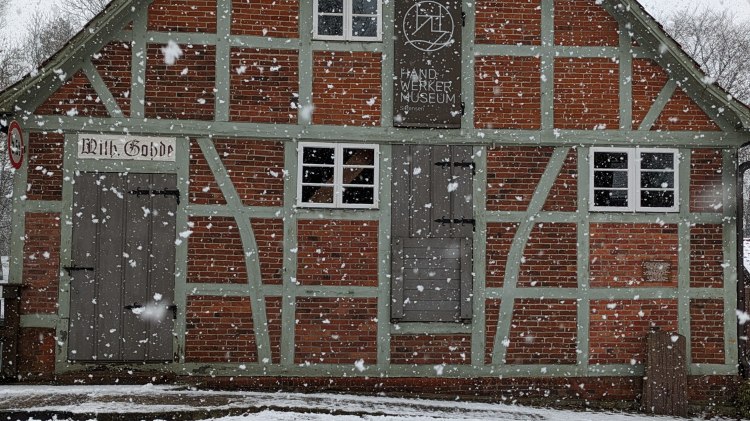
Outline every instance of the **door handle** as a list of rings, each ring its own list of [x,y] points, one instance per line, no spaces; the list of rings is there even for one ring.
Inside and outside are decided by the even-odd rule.
[[[131,311],[138,308],[142,308],[144,307],[140,304],[136,303],[133,304],[124,306],[124,309],[127,310]]]

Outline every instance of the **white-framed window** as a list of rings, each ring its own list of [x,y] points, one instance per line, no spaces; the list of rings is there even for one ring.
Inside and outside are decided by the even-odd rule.
[[[382,29],[382,0],[314,0],[314,14],[313,29],[314,39],[327,40],[362,41],[381,41]]]
[[[678,170],[679,160],[679,151],[675,149],[659,148],[641,148],[599,147],[590,149],[590,210],[595,211],[667,212],[677,212],[679,208],[679,174]]]
[[[375,145],[320,143],[303,142],[298,144],[298,191],[297,206],[304,207],[369,209],[378,208],[379,147]]]

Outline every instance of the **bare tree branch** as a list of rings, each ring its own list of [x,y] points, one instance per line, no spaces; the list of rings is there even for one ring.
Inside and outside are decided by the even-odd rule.
[[[75,22],[78,26],[82,26],[103,10],[111,0],[69,0],[62,5],[63,12],[67,14],[71,21]]]
[[[720,12],[707,8],[690,13],[681,12],[673,14],[666,28],[670,34],[701,67],[708,77],[741,101],[750,104],[750,67],[745,64],[750,62],[750,22],[737,22],[726,11]]]

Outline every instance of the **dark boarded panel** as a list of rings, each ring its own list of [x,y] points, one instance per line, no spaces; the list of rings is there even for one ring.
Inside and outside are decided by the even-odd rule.
[[[97,287],[94,270],[72,270],[70,284],[70,309],[68,359],[73,360],[91,360],[96,356],[95,337],[96,313],[96,297]],[[98,220],[97,211],[100,207],[98,201],[100,188],[96,185],[98,176],[94,174],[81,174],[75,178],[74,191],[73,237],[70,267],[93,268],[97,267],[97,234]]]
[[[647,358],[645,371],[642,401],[642,411],[657,415],[669,415],[686,417],[688,408],[686,339],[684,336],[662,331],[653,331],[648,334],[647,341]]]
[[[172,351],[173,347],[174,313],[168,309],[174,302],[175,245],[172,239],[177,238],[175,215],[177,211],[177,200],[173,197],[157,195],[151,198],[152,206],[151,236],[151,257],[149,279],[149,299],[151,304],[167,309],[166,313],[162,318],[149,320],[149,346],[148,359],[169,361],[173,359]],[[153,185],[156,190],[168,190],[178,188],[175,174],[157,175],[153,176]]]
[[[396,1],[394,69],[394,127],[446,128],[460,128],[462,115],[461,86],[461,37],[462,25],[461,2],[453,0],[423,1],[409,0]]]

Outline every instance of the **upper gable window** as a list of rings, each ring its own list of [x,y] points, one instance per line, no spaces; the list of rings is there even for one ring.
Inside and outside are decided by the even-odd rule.
[[[678,212],[679,208],[678,187],[678,172],[679,152],[675,149],[615,148],[592,148],[590,159],[592,180],[591,185],[590,208],[594,211]]]
[[[371,41],[379,41],[381,37],[381,0],[314,0],[314,38],[324,40]]]

